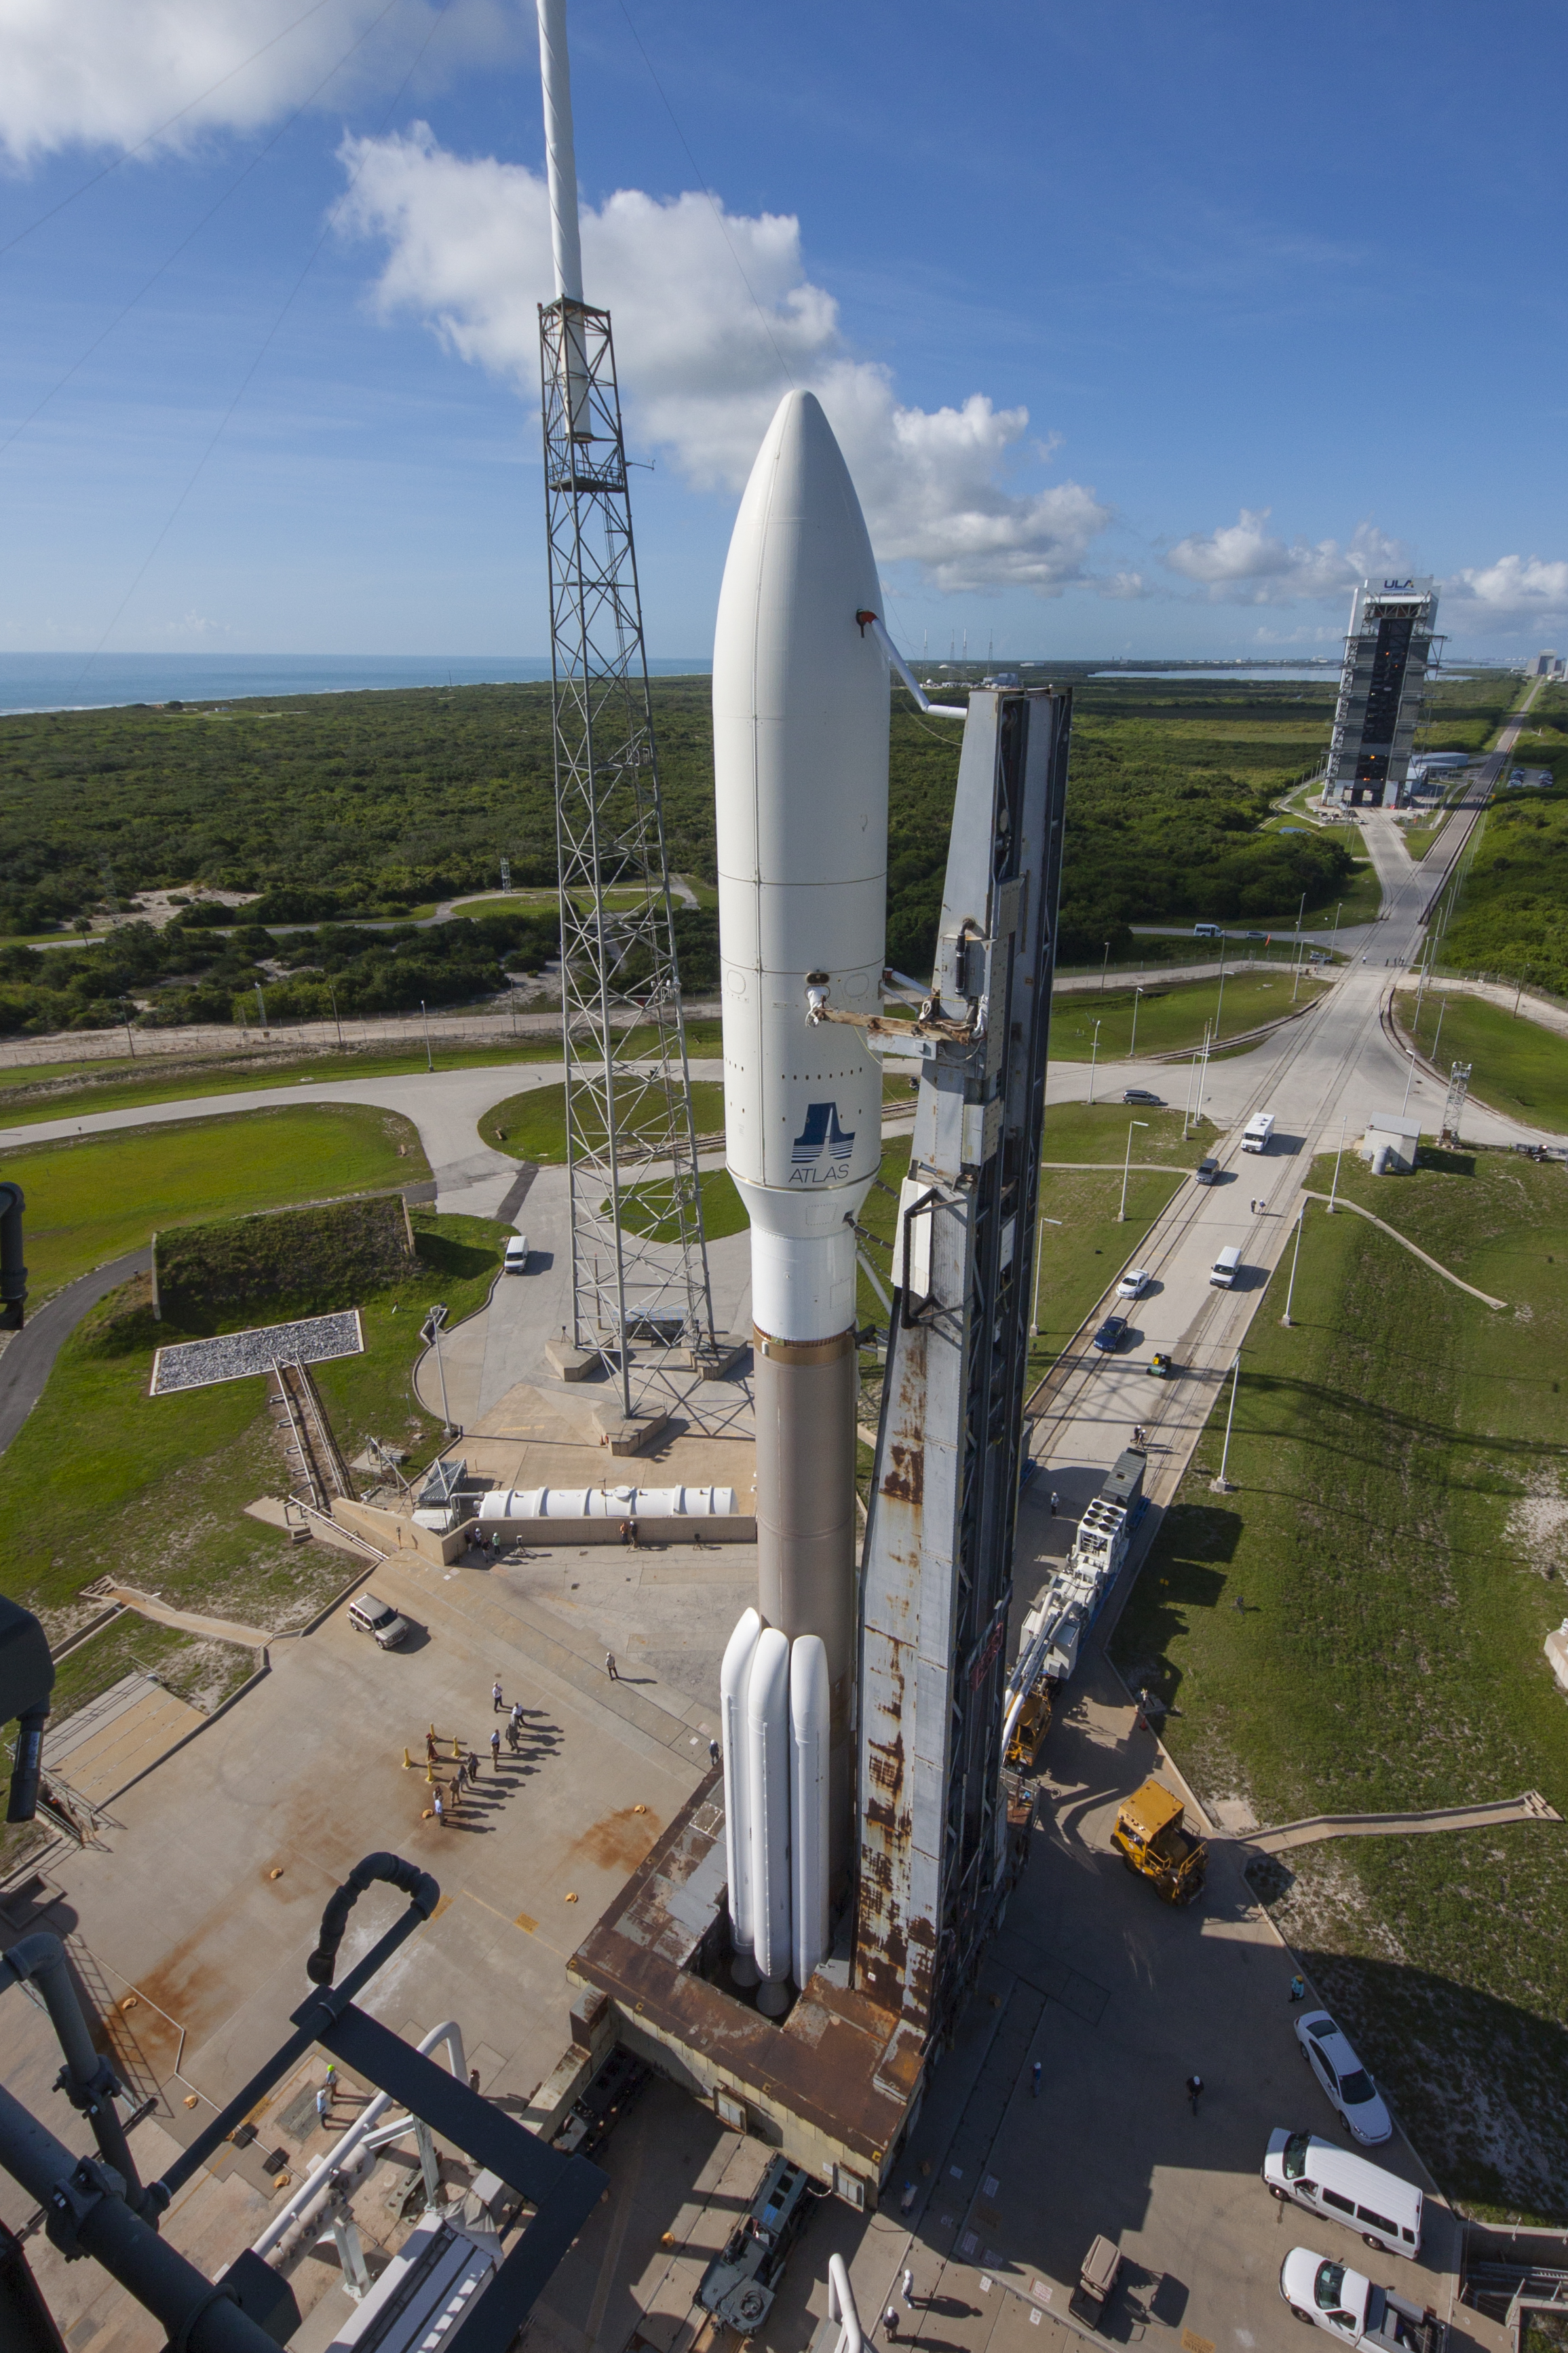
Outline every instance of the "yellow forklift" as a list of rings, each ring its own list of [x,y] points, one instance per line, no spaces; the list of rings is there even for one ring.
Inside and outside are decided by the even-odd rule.
[[[1121,1807],[1111,1836],[1112,1845],[1120,1852],[1128,1869],[1151,1880],[1163,1900],[1183,1905],[1202,1893],[1206,1874],[1207,1843],[1184,1826],[1183,1800],[1152,1777]]]
[[[1052,1718],[1054,1695],[1052,1684],[1042,1675],[1037,1681],[1025,1701],[1005,1754],[1005,1765],[1028,1774],[1036,1769],[1040,1747]]]

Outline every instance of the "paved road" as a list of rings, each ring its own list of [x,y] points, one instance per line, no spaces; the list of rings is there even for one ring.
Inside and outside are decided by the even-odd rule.
[[[1419,952],[1422,917],[1478,820],[1482,795],[1478,791],[1422,862],[1412,861],[1389,816],[1369,811],[1363,830],[1383,883],[1384,908],[1361,959],[1344,970],[1317,1010],[1250,1053],[1211,1068],[1203,1108],[1227,1134],[1218,1152],[1222,1175],[1213,1187],[1184,1186],[1137,1254],[1154,1278],[1148,1296],[1128,1310],[1136,1337],[1126,1356],[1108,1359],[1086,1351],[1059,1366],[1038,1401],[1034,1454],[1050,1471],[1038,1490],[1056,1489],[1074,1513],[1089,1501],[1137,1423],[1149,1428],[1154,1445],[1150,1487],[1158,1502],[1168,1501],[1280,1255],[1288,1245],[1313,1155],[1358,1136],[1369,1114],[1400,1110],[1409,1080],[1409,1109],[1433,1128],[1443,1105],[1440,1082],[1413,1071],[1384,1030],[1381,1015],[1388,993]],[[1466,1110],[1464,1130],[1479,1141],[1537,1140],[1534,1132],[1476,1105]],[[1243,1155],[1240,1131],[1253,1113],[1272,1110],[1278,1125],[1267,1155]],[[1220,1250],[1234,1244],[1242,1253],[1242,1275],[1230,1291],[1211,1287],[1208,1274]],[[1066,1530],[1039,1519],[1038,1505],[1027,1520],[1041,1553],[1059,1548]],[[1155,1348],[1173,1356],[1181,1376],[1172,1382],[1153,1378],[1145,1368]],[[1177,1103],[1184,1099],[1174,1071],[1150,1075]],[[1511,747],[1511,728],[1493,758],[1500,766]],[[1047,1231],[1045,1249],[1066,1246]]]
[[[76,1280],[30,1315],[23,1330],[8,1338],[0,1359],[0,1453],[7,1448],[40,1396],[61,1345],[90,1309],[111,1289],[151,1268],[151,1248],[144,1248],[117,1259]]]

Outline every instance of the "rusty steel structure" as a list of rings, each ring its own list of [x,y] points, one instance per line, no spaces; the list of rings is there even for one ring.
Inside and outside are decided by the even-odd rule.
[[[953,1035],[886,1039],[886,1058],[914,1050],[919,1071],[916,1118],[895,1243],[893,1306],[871,1504],[865,1537],[858,1689],[858,1877],[854,1947],[856,1987],[928,2043],[945,2031],[973,1979],[971,1961],[993,1926],[1013,1870],[1003,1752],[1004,1704],[1017,1498],[1027,1455],[1024,1419],[1042,1125],[1070,725],[1070,696],[1051,691],[974,692],[964,733],[930,1012],[950,1018]]]

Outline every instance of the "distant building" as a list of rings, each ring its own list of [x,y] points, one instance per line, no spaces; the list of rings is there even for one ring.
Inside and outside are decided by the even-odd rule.
[[[1547,649],[1540,652],[1537,656],[1531,674],[1542,678],[1549,678],[1554,675],[1561,667],[1554,649]]]
[[[1413,743],[1421,714],[1428,661],[1432,656],[1438,598],[1432,577],[1363,582],[1353,596],[1323,797],[1352,806],[1397,807],[1404,798]]]

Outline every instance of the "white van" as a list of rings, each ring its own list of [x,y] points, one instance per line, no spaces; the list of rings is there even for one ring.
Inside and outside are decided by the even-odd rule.
[[[1314,2135],[1278,2128],[1270,2134],[1261,2178],[1277,2200],[1292,2201],[1325,2218],[1337,2220],[1358,2231],[1368,2245],[1414,2260],[1419,2253],[1423,2204],[1420,2189],[1371,2162]]]
[[[1213,923],[1198,923],[1194,925],[1194,936],[1201,938],[1221,938],[1225,936],[1222,925]]]
[[[1240,1263],[1240,1250],[1235,1246],[1228,1246],[1221,1251],[1214,1263],[1209,1280],[1211,1286],[1229,1288],[1233,1286]]]
[[[1259,1154],[1267,1152],[1275,1124],[1275,1114],[1264,1113],[1257,1115],[1248,1122],[1244,1131],[1242,1145],[1242,1152]]]
[[[510,1237],[505,1246],[503,1265],[505,1273],[521,1275],[527,1272],[530,1249],[526,1234],[517,1233]]]

